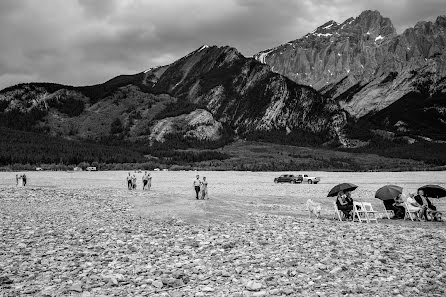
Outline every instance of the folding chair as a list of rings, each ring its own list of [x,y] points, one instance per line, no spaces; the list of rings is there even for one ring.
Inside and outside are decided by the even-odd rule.
[[[364,213],[365,211],[366,217],[368,222],[372,221],[376,221],[377,223],[377,218],[376,211],[374,211],[372,206],[371,203],[367,202],[362,202],[363,208]]]
[[[342,221],[345,216],[344,215],[342,211],[337,208],[336,202],[332,203],[334,204],[334,214],[333,219],[336,219],[336,217],[340,220],[338,221]]]
[[[406,202],[407,201],[404,201],[405,213],[404,219],[405,221],[408,217],[412,220],[410,221],[414,221],[413,216],[412,218],[412,213],[415,219],[418,217],[418,216],[415,214],[419,212],[417,211],[409,211],[408,206]]]
[[[360,222],[368,222],[367,215],[361,202],[353,202],[353,221],[357,220]]]

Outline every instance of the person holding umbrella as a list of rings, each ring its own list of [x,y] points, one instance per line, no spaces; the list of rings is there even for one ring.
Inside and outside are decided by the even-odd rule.
[[[441,221],[441,213],[437,211],[436,207],[433,205],[427,196],[425,196],[424,187],[418,189],[417,193],[419,194],[414,197],[414,198],[416,202],[420,205],[421,205],[422,210],[421,211],[421,216],[427,221],[429,221],[428,214],[432,216],[433,217],[433,221]]]
[[[337,185],[331,189],[327,197],[333,197],[337,196],[336,203],[337,208],[344,213],[344,214],[347,219],[351,217],[351,212],[353,209],[353,201],[351,197],[351,191],[355,190],[357,187],[356,185],[349,183],[343,183]],[[347,195],[345,194],[348,193]]]
[[[342,211],[344,215],[347,220],[351,217],[351,213],[353,209],[353,203],[350,204],[349,199],[348,201],[347,195],[345,195],[344,191],[339,191],[337,196],[336,203],[338,210]]]
[[[403,188],[395,185],[386,185],[377,190],[374,197],[382,200],[386,210],[392,210],[395,215],[391,219],[400,219],[404,218],[405,212],[405,208],[401,204],[403,203],[401,195]]]

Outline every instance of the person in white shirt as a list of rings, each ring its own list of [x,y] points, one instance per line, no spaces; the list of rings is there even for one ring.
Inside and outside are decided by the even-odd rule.
[[[193,184],[196,194],[196,198],[198,201],[199,197],[200,189],[201,182],[199,178],[199,175],[197,175],[195,180],[194,180]]]

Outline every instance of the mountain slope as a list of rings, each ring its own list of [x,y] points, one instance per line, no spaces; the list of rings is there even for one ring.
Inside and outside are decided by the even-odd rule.
[[[234,128],[236,132],[243,134],[258,130],[299,129],[315,133],[326,132],[334,137],[346,119],[336,103],[322,96],[310,87],[295,84],[291,80],[270,71],[268,67],[252,59],[247,59],[232,47],[209,47],[205,46],[170,65],[152,86],[156,92],[166,92],[181,100],[185,100],[204,107],[211,112],[217,120]]]
[[[345,115],[336,102],[326,98],[310,87],[299,85],[285,77],[270,71],[268,67],[253,59],[246,58],[235,49],[230,47],[204,46],[171,64],[156,68],[134,75],[120,76],[100,85],[81,87],[75,87],[52,84],[23,84],[0,91],[0,123],[5,126],[27,130],[35,130],[63,137],[86,139],[99,139],[113,135],[130,139],[146,139],[163,142],[167,134],[182,135],[183,137],[214,141],[220,138],[225,127],[240,135],[244,135],[257,131],[292,131],[297,130],[323,135],[321,141],[337,139],[340,131],[345,123]]]
[[[445,129],[445,114],[446,100],[436,100],[433,106],[431,96],[445,98],[446,84],[446,17],[442,16],[438,17],[435,22],[420,22],[398,35],[389,19],[383,17],[376,11],[365,11],[356,18],[350,18],[339,24],[333,21],[326,23],[304,37],[255,55],[256,59],[271,66],[272,70],[288,77],[296,82],[312,86],[323,94],[337,101],[355,120],[365,116],[370,117],[406,96],[414,95],[425,103],[410,109],[410,113],[421,112],[421,118],[426,118],[433,108],[442,120],[437,122],[437,130]],[[407,123],[409,131],[412,126]]]

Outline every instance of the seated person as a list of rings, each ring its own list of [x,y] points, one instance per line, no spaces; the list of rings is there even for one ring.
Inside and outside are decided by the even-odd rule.
[[[339,191],[337,196],[336,203],[338,210],[342,211],[347,220],[348,219],[349,219],[351,215],[351,211],[353,210],[353,203],[352,201],[350,205],[348,199],[347,201],[347,196],[345,195],[343,191]]]
[[[418,190],[418,196],[417,194],[414,198],[419,205],[421,205],[422,211],[421,209],[422,218],[423,216],[426,221],[429,221],[428,215],[432,217],[434,222],[435,221],[441,221],[441,217],[442,213],[437,211],[436,207],[432,204],[428,197],[424,196],[424,191],[421,189]]]
[[[414,213],[416,217],[416,219],[421,220],[422,210],[423,210],[420,204],[414,199],[414,195],[410,193],[409,198],[408,196],[406,200],[407,210],[410,212]]]
[[[394,199],[390,199],[386,200],[383,200],[383,204],[384,204],[386,210],[389,210],[393,211],[394,215],[391,219],[396,219],[400,218],[396,215],[399,210],[394,206],[395,202]]]
[[[402,198],[400,193],[398,196],[394,197],[394,201],[393,204],[395,211],[395,218],[398,219],[404,219],[406,210],[405,211],[404,202]]]

